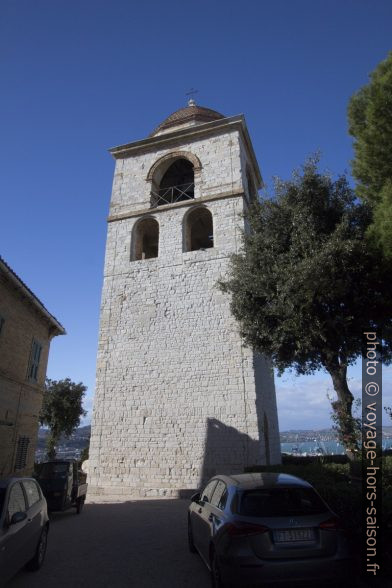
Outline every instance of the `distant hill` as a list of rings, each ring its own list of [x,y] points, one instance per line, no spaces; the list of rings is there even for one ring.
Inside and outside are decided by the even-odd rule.
[[[80,427],[68,438],[62,436],[59,443],[59,448],[65,447],[74,449],[81,450],[89,444],[90,435],[91,431],[91,425]],[[48,434],[48,430],[43,428],[39,429],[38,437],[37,452],[41,452],[45,450],[46,438]]]
[[[326,429],[314,430],[308,429],[306,430],[289,430],[280,432],[280,442],[291,442],[305,440],[334,440],[338,437],[333,429]],[[62,437],[59,444],[59,449],[64,448],[77,450],[81,450],[89,444],[91,429],[91,425],[79,427],[70,438]],[[45,443],[48,431],[42,428],[39,430],[37,450],[41,453],[45,450]],[[387,438],[392,438],[392,426],[385,426],[383,429],[383,436]]]
[[[295,429],[288,431],[280,431],[280,443],[294,444],[300,446],[313,446],[315,442],[321,444],[325,443],[329,446],[337,441],[336,431],[332,429],[321,429],[317,430],[307,429]],[[91,429],[90,424],[84,427],[80,427],[68,438],[62,437],[57,447],[57,457],[63,459],[79,459],[82,450],[89,445]],[[35,457],[37,462],[47,461],[45,444],[48,433],[47,429],[40,429],[38,435],[38,443]],[[392,439],[392,426],[383,427],[383,435],[384,439]],[[334,454],[337,451],[333,450]]]

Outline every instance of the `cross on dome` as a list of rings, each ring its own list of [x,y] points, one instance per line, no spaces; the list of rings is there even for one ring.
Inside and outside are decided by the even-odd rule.
[[[197,90],[193,88],[192,87],[190,91],[186,93],[186,97],[187,96],[191,97],[188,100],[188,106],[196,106],[196,103],[193,97],[197,92],[198,94],[198,90]]]

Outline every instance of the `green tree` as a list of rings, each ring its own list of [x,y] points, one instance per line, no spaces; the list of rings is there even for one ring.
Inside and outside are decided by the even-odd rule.
[[[87,388],[81,382],[77,384],[68,378],[58,381],[47,379],[45,386],[43,403],[40,415],[40,424],[49,428],[49,434],[47,440],[47,454],[50,459],[54,458],[56,454],[55,448],[58,443],[61,435],[70,436],[80,423],[80,417],[87,415],[82,405],[84,395]]]
[[[353,176],[359,181],[356,190],[360,197],[371,204],[373,209],[373,222],[369,229],[368,234],[382,249],[385,255],[392,259],[392,51],[385,60],[381,62],[370,76],[370,83],[363,87],[351,98],[348,109],[349,131],[354,138],[354,149],[355,157],[352,163]]]
[[[89,445],[85,446],[81,452],[79,460],[81,464],[82,463],[87,460],[89,459]]]
[[[330,374],[337,399],[333,406],[347,452],[353,454],[358,450],[357,426],[352,414],[353,396],[347,384],[347,369],[361,354],[363,332],[370,328],[382,329],[385,340],[384,361],[392,360],[392,267],[369,246],[364,236],[371,219],[369,207],[357,201],[344,176],[333,182],[330,176],[318,172],[316,158],[307,162],[303,168],[303,173],[295,172],[290,181],[275,181],[275,199],[264,199],[252,206],[246,216],[250,230],[243,237],[243,250],[232,258],[228,279],[220,283],[222,290],[231,293],[231,309],[240,326],[240,330],[246,344],[269,356],[280,374],[290,367],[298,374],[310,374],[321,368]]]

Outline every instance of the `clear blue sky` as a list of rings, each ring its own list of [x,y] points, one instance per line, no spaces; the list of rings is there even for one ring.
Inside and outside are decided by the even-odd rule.
[[[368,80],[368,75],[392,47],[392,3],[388,0],[316,0],[168,1],[133,2],[129,0],[1,0],[0,5],[0,179],[1,209],[0,252],[9,264],[62,323],[69,334],[52,342],[48,373],[53,380],[68,377],[86,383],[89,389],[86,405],[90,409],[94,388],[95,362],[107,216],[114,165],[107,148],[146,137],[167,115],[186,104],[185,93],[192,87],[198,88],[197,102],[229,116],[244,112],[265,182],[269,187],[274,174],[285,178],[318,148],[322,153],[322,166],[337,174],[349,169],[353,145],[347,131],[346,109],[350,96]],[[327,376],[322,374],[300,379],[287,375],[276,380],[281,429],[330,426],[329,409],[325,394],[330,385]],[[391,399],[391,369],[385,369],[384,397]],[[360,370],[355,367],[351,373],[353,389],[360,390]]]

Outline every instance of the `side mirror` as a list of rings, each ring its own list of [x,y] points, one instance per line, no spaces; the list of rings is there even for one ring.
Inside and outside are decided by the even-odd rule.
[[[199,492],[194,494],[191,497],[191,502],[196,502],[197,504],[200,500],[200,494]]]
[[[19,523],[23,521],[27,518],[27,516],[26,512],[15,512],[12,516],[10,520],[10,525],[13,525]]]

